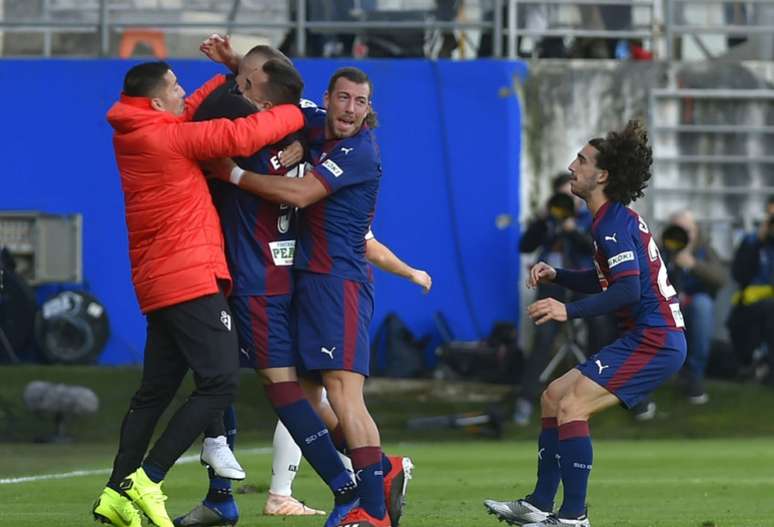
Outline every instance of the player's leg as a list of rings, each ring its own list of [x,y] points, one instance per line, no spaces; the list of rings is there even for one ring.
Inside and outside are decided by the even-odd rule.
[[[250,343],[241,347],[252,357],[270,403],[292,439],[288,446],[292,448],[294,443],[300,448],[303,455],[312,467],[329,487],[336,498],[351,501],[350,496],[354,496],[354,483],[342,463],[325,426],[313,409],[300,386],[295,367],[297,360],[291,339],[291,298],[289,294],[265,297],[250,297],[241,312],[248,313],[250,321],[244,326],[250,333],[243,340]],[[283,507],[283,514],[318,514],[322,512],[305,506],[293,499],[285,502],[295,501],[297,507]]]
[[[209,487],[205,498],[189,512],[182,516],[175,518],[173,522],[175,526],[180,527],[235,525],[239,518],[239,510],[232,493],[231,479],[244,479],[244,472],[233,455],[237,429],[237,423],[234,405],[230,405],[221,418],[216,419],[205,431],[201,457],[202,463],[208,466]],[[241,471],[241,478],[227,478],[222,475],[239,475]],[[213,467],[219,468],[217,474]]]
[[[149,481],[159,485],[172,465],[203,431],[229,407],[235,396],[238,383],[238,343],[236,333],[232,328],[230,310],[222,293],[217,293],[160,310],[169,328],[177,349],[182,354],[193,373],[195,388],[184,404],[175,412],[167,426],[146,457],[142,468]],[[129,496],[134,491],[159,516],[158,521],[151,519],[160,525],[171,525],[162,500],[155,500],[144,490],[145,484],[142,473],[138,475],[132,491],[126,491]],[[150,516],[149,510],[142,508]]]
[[[559,435],[557,417],[559,402],[581,375],[575,368],[550,383],[541,396],[541,431],[538,438],[537,459],[537,479],[534,490],[524,498],[511,501],[485,500],[484,504],[489,513],[508,522],[520,525],[525,523],[543,521],[552,512],[555,497],[561,478],[559,462]]]
[[[139,467],[147,449],[157,421],[174,396],[187,370],[184,358],[178,352],[165,326],[155,312],[147,316],[147,333],[141,385],[131,400],[128,411],[123,420],[120,432],[119,445],[112,472],[107,485],[93,507],[93,513],[96,520],[123,527],[140,527],[140,516],[121,488],[121,482]]]

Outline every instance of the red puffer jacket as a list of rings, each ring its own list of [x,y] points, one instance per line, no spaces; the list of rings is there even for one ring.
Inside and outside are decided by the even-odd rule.
[[[205,178],[198,164],[199,160],[236,156],[247,156],[301,128],[304,122],[300,110],[294,106],[284,105],[237,120],[220,119],[200,122],[189,121],[205,97],[226,80],[219,75],[208,82],[187,99],[185,113],[181,116],[154,110],[148,98],[123,96],[108,110],[107,119],[115,131],[113,141],[124,194],[133,282],[141,309],[144,313],[217,292],[220,279],[230,288],[231,281],[224,255],[224,243],[218,216],[212,203]]]

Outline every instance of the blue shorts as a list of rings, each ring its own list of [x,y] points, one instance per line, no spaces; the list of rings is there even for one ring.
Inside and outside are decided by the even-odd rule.
[[[368,377],[370,358],[369,327],[373,312],[373,289],[371,284],[349,280],[334,276],[299,271],[295,277],[293,308],[296,331],[294,337],[297,353],[304,370],[311,372],[323,370],[343,370],[356,372]]]
[[[292,345],[290,316],[291,304],[291,294],[270,296],[232,296],[229,300],[232,313],[235,319],[240,348],[240,365],[245,368],[260,369],[296,366],[297,362]]]
[[[675,374],[682,367],[686,356],[686,339],[683,331],[666,328],[648,328],[634,328],[577,367],[583,375],[591,379],[619,398],[625,407],[631,408]]]

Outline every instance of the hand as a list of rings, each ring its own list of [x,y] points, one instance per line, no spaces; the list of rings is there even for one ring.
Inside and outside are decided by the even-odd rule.
[[[696,263],[696,259],[687,248],[680,251],[675,255],[674,260],[675,264],[681,268],[685,270],[690,271],[694,267]]]
[[[281,151],[278,154],[281,165],[287,168],[294,166],[303,160],[304,150],[300,142],[296,140]]]
[[[220,35],[214,33],[202,42],[199,49],[202,53],[215,62],[228,65],[236,61],[238,64],[238,56],[231,46],[229,37]]]
[[[574,217],[569,217],[563,221],[562,224],[562,230],[566,232],[571,232],[575,230],[576,230],[576,221]]]
[[[426,272],[422,270],[413,269],[409,277],[410,281],[418,286],[422,287],[424,294],[428,294],[432,286],[432,279],[430,275]]]
[[[207,178],[215,178],[226,182],[230,182],[231,171],[237,165],[229,158],[225,158],[221,159],[215,159],[206,161],[201,164]]]
[[[762,221],[758,229],[757,235],[760,242],[763,243],[766,241],[769,235],[769,228],[770,222],[767,218],[766,220]]]
[[[567,312],[565,304],[553,298],[546,298],[537,301],[530,305],[527,310],[530,317],[537,325],[541,325],[551,320],[562,322],[567,321]]]
[[[541,261],[531,267],[526,286],[529,288],[535,288],[540,283],[552,282],[556,276],[556,270],[552,267],[544,262]]]

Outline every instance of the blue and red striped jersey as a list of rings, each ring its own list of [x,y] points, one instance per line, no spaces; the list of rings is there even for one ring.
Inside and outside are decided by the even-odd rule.
[[[292,268],[295,244],[294,209],[286,205],[270,202],[226,182],[211,180],[210,187],[213,201],[218,212],[224,236],[227,261],[233,280],[232,296],[268,296],[288,294],[292,291]],[[221,117],[234,118],[254,113],[256,109],[234,90],[235,82],[231,79],[204,100],[195,117],[196,121]],[[295,138],[291,136],[277,144],[266,147],[248,158],[233,159],[241,168],[262,174],[281,176],[298,176],[299,166],[290,170],[281,166],[277,154]]]
[[[308,159],[312,167],[304,177],[316,177],[329,192],[327,197],[299,211],[298,238],[295,259],[295,269],[331,275],[360,282],[368,282],[370,273],[365,254],[365,238],[373,219],[382,171],[380,154],[373,132],[365,124],[357,134],[349,138],[325,140],[325,128],[326,112],[322,109],[308,105],[303,110],[307,119],[305,132],[308,143]]]
[[[628,276],[638,276],[640,283],[640,299],[638,303],[630,305],[616,312],[619,324],[624,330],[636,327],[662,327],[683,328],[684,324],[676,291],[669,282],[666,269],[655,241],[646,223],[635,211],[617,202],[608,201],[596,212],[591,229],[595,249],[594,262],[602,290],[606,290],[609,285],[621,278]]]

